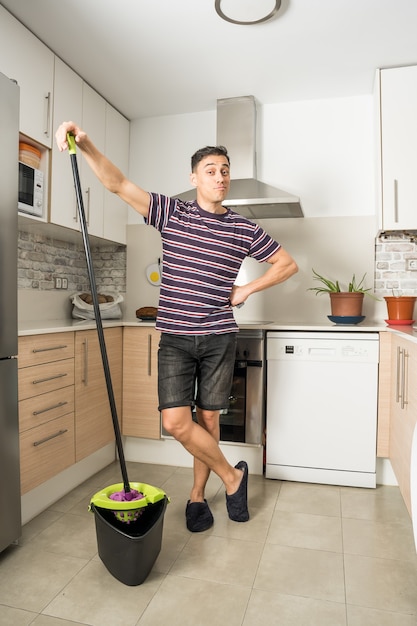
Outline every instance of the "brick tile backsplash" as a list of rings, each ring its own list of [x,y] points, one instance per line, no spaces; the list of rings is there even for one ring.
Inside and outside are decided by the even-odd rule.
[[[90,291],[85,254],[83,245],[49,238],[42,234],[19,231],[18,236],[18,289],[54,290],[56,278],[66,278],[68,282],[67,292],[84,291]],[[111,292],[126,293],[126,247],[122,245],[107,243],[97,246],[90,243],[93,267],[98,291],[103,291],[107,288]]]
[[[381,296],[388,295],[417,295],[417,271],[412,271],[407,269],[407,261],[410,259],[417,259],[417,234],[413,233],[407,233],[398,231],[381,235],[376,241],[375,252],[375,281],[374,288],[376,294]]]

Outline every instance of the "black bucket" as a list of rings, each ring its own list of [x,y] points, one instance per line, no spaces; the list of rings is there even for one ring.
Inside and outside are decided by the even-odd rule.
[[[118,520],[110,509],[99,507],[91,503],[91,510],[94,514],[95,518],[98,552],[100,558],[107,569],[115,578],[126,585],[135,586],[142,584],[149,574],[159,554],[161,547],[164,515],[168,501],[167,495],[162,500],[146,506],[138,519],[129,523]]]

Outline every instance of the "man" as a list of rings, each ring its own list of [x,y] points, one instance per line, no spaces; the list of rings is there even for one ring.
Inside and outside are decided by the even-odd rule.
[[[89,165],[104,186],[139,212],[148,223],[160,231],[163,245],[163,271],[156,327],[162,333],[158,354],[158,384],[159,404],[164,428],[194,456],[194,482],[186,508],[186,527],[192,532],[205,531],[213,525],[213,517],[205,497],[205,488],[210,472],[214,471],[224,482],[228,515],[233,521],[244,522],[249,519],[247,500],[248,466],[243,460],[234,467],[229,464],[219,448],[219,410],[227,406],[233,375],[237,327],[232,308],[245,302],[251,294],[285,281],[297,271],[297,265],[288,253],[261,228],[222,205],[230,186],[230,162],[226,149],[222,146],[202,148],[192,156],[190,180],[196,191],[196,202],[186,202],[147,192],[126,178],[94,145],[85,133],[74,122],[64,122],[56,132],[57,146],[62,151],[67,149],[67,133],[71,133]],[[234,285],[239,269],[246,255],[271,265],[264,275],[244,285]],[[197,423],[193,421],[191,409],[195,404]]]

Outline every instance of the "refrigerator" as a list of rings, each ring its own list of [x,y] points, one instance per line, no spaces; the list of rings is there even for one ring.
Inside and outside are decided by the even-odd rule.
[[[0,73],[0,552],[21,536],[21,509],[19,448],[17,354],[18,350],[17,331],[17,289],[18,177],[19,113],[19,88],[16,83]]]

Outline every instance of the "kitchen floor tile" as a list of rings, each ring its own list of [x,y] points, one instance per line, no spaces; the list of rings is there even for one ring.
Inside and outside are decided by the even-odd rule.
[[[33,624],[33,620],[35,619],[37,614],[27,611],[21,609],[13,608],[0,604],[0,626],[28,626],[29,624]]]
[[[24,526],[21,543],[0,553],[0,626],[161,626],[169,625],[211,626],[216,623],[232,626],[258,626],[275,623],[284,626],[407,626],[417,624],[417,558],[413,538],[411,521],[397,487],[365,489],[280,481],[251,475],[248,481],[250,522],[238,524],[227,517],[224,488],[218,477],[211,474],[207,488],[207,498],[215,520],[213,527],[203,533],[190,533],[185,526],[185,508],[193,478],[193,469],[128,462],[128,474],[131,482],[141,482],[162,488],[171,498],[164,515],[161,551],[147,579],[140,585],[132,587],[122,584],[109,573],[98,555],[94,515],[87,510],[91,496],[105,486],[121,482],[120,465],[113,462]]]
[[[341,496],[342,516],[348,518],[352,518],[374,520],[381,522],[397,522],[409,525],[410,518],[404,502],[398,488],[390,486],[377,486],[377,489],[341,488]]]
[[[361,607],[348,605],[347,608],[348,626],[416,626],[416,616],[400,613],[396,613]]]
[[[27,546],[10,548],[0,555],[0,603],[11,607],[20,608],[36,612],[40,612],[72,578],[86,566],[88,559],[76,558],[69,556],[54,554],[35,547],[31,544]]]
[[[254,588],[285,594],[307,597],[341,603],[345,602],[343,562],[343,555],[335,553],[315,550],[296,548],[271,544],[266,544],[254,584]]]
[[[254,580],[262,551],[263,545],[257,542],[228,539],[202,533],[193,534],[171,569],[170,574],[178,576],[192,578],[227,584],[232,582],[237,585],[251,587]]]
[[[242,626],[263,626],[268,625],[291,626],[346,626],[346,610],[344,604],[283,594],[264,590],[254,589],[251,595]]]
[[[417,574],[416,567],[411,562],[359,556],[346,554],[345,559],[346,593],[346,602],[349,604],[395,612],[406,613],[417,615]]]
[[[417,557],[415,549],[412,528],[409,526],[395,522],[382,522],[367,520],[346,518],[348,519],[343,519],[343,543],[345,553],[379,558],[404,560],[412,562],[417,568]]]
[[[232,569],[229,573],[230,580],[228,584],[220,583],[199,579],[177,576],[167,576],[143,614],[139,622],[140,626],[161,626],[169,624],[169,626],[211,626],[218,624],[232,626],[241,626],[251,589],[233,584],[233,574]],[[212,555],[214,561],[217,555]]]
[[[162,575],[152,571],[146,581],[141,585],[132,587],[123,584],[110,575],[100,562],[91,561],[80,573],[69,582],[43,610],[41,614],[62,619],[71,620],[93,626],[135,626],[141,615],[159,587],[163,579]]]
[[[307,548],[341,553],[343,548],[341,519],[337,517],[314,515],[277,510],[273,515],[267,539],[267,543],[303,548]]]
[[[340,488],[336,486],[321,485],[292,482],[283,482],[276,505],[276,509],[289,511],[297,513],[304,513],[340,517],[341,513],[340,498]]]

